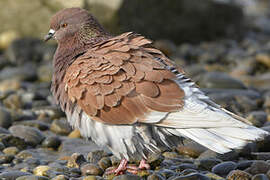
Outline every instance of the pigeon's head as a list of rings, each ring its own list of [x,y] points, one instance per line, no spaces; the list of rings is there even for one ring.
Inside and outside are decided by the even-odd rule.
[[[102,27],[92,15],[86,10],[79,8],[68,8],[60,11],[55,14],[51,19],[50,29],[48,34],[45,36],[44,40],[46,41],[52,38],[56,39],[59,42],[66,42],[71,40],[75,38],[81,39],[86,38],[93,38],[97,36],[98,36],[104,32],[104,30]]]

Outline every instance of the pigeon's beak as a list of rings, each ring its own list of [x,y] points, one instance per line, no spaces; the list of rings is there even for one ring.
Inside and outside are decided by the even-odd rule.
[[[48,33],[44,38],[44,41],[48,41],[49,40],[54,36],[55,32],[55,30],[51,29],[50,29]]]

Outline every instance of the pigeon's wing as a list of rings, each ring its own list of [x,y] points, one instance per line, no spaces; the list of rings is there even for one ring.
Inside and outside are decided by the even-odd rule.
[[[175,112],[180,110],[183,105],[183,99],[185,95],[184,91],[175,82],[176,76],[168,67],[174,66],[159,50],[155,49],[150,46],[151,42],[142,36],[136,35],[132,33],[127,33],[111,39],[94,47],[78,58],[74,62],[68,69],[65,76],[64,81],[66,85],[65,89],[70,100],[80,106],[82,110],[92,117],[91,119],[110,124],[132,124],[138,122],[143,122],[148,123],[161,121],[160,117],[148,119],[148,115],[154,112]]]

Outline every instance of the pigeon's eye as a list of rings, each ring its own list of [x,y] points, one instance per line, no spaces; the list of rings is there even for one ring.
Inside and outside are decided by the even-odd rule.
[[[63,28],[67,27],[67,25],[69,24],[65,23],[60,26]]]

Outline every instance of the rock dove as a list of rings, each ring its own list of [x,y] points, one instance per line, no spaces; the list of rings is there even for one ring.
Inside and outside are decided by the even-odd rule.
[[[83,137],[90,138],[100,146],[107,146],[115,156],[122,159],[120,166],[112,171],[116,173],[126,170],[128,161],[131,157],[139,155],[142,159],[139,168],[150,168],[145,160],[150,152],[159,152],[161,147],[171,148],[175,142],[169,137],[184,137],[189,138],[206,147],[218,153],[225,153],[243,147],[246,143],[266,136],[267,132],[253,126],[244,119],[224,109],[212,101],[195,85],[193,81],[186,77],[184,71],[159,50],[153,47],[151,40],[133,32],[129,32],[114,36],[107,32],[88,11],[80,8],[69,8],[57,12],[52,18],[49,33],[45,37],[46,41],[53,38],[59,43],[53,59],[53,73],[51,90],[56,102],[60,105],[62,110],[66,113],[67,119],[71,126],[80,130]]]

